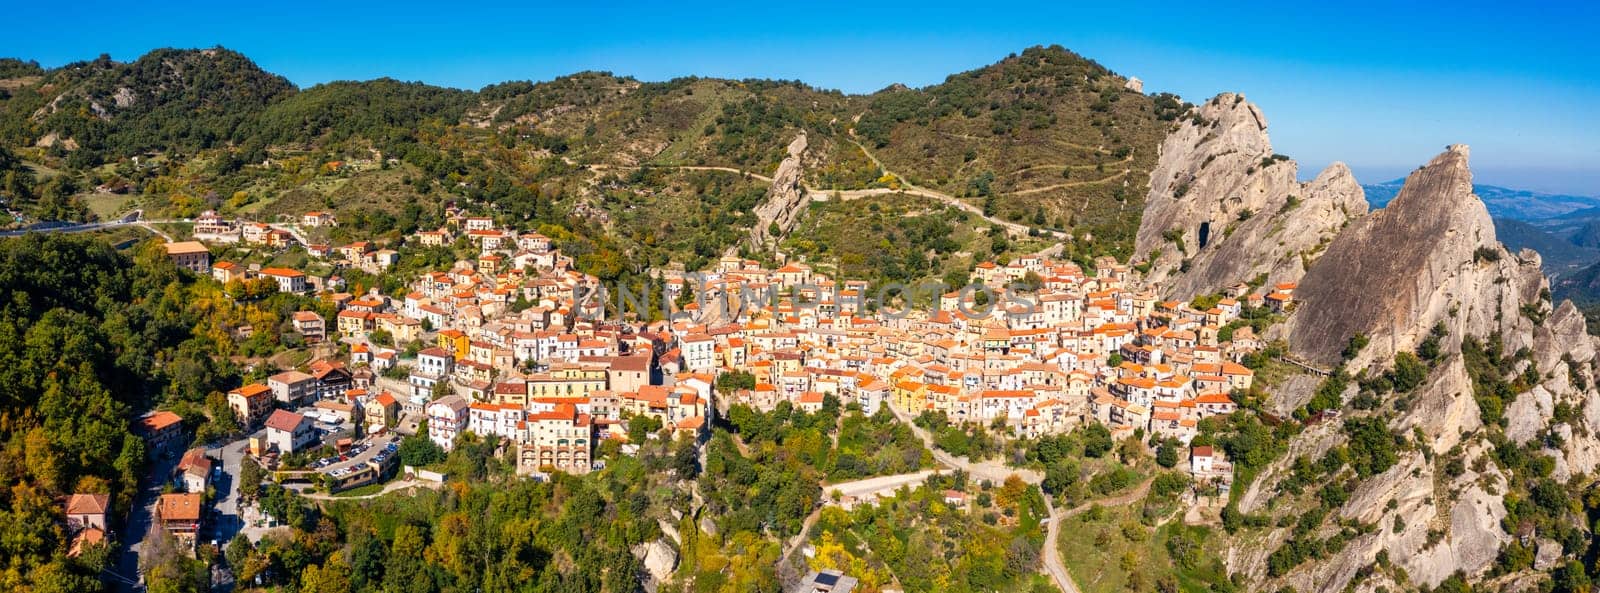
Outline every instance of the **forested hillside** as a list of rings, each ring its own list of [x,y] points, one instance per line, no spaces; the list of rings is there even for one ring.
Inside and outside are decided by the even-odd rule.
[[[547,226],[573,243],[572,251],[619,278],[673,261],[697,268],[739,242],[755,221],[749,216],[792,139],[807,134],[801,180],[818,193],[918,186],[968,201],[996,219],[1074,232],[1083,240],[1068,248],[1073,255],[1127,254],[1160,136],[1188,107],[1172,96],[1150,97],[1124,89],[1125,79],[1065,49],[1040,47],[925,89],[891,88],[862,97],[785,81],[684,78],[660,83],[589,71],[544,82],[505,82],[469,92],[387,79],[328,83],[300,90],[229,49],[158,50],[125,65],[106,58],[50,69],[11,59],[0,75],[0,162],[6,205],[29,221],[105,219],[139,208],[149,217],[192,217],[202,210],[258,219],[325,208],[364,225],[373,214],[414,220],[407,207],[435,213],[448,201],[532,228]],[[381,223],[367,231],[410,233],[416,226]]]
[[[280,330],[291,311],[313,305],[308,298],[280,295],[244,304],[225,297],[216,285],[179,272],[156,242],[128,253],[117,251],[104,241],[86,236],[32,235],[0,242],[0,372],[0,434],[6,435],[0,454],[0,474],[9,486],[0,492],[0,536],[5,552],[0,558],[0,590],[27,591],[30,583],[41,591],[96,590],[106,554],[95,552],[68,561],[57,497],[72,493],[110,493],[114,509],[127,509],[146,460],[145,442],[129,431],[138,414],[159,404],[178,413],[201,441],[239,431],[221,393],[237,385],[241,374],[229,356],[270,354],[280,349]],[[247,323],[262,329],[250,340],[237,341],[232,330]]]

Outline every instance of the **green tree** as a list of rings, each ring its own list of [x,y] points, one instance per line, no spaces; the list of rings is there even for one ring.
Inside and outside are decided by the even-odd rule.
[[[1162,441],[1156,455],[1156,460],[1159,465],[1166,468],[1172,468],[1176,466],[1179,460],[1179,449],[1181,445],[1176,439],[1169,438]]]
[[[397,449],[402,464],[414,467],[424,467],[443,462],[446,456],[444,450],[425,435],[421,434],[404,437]]]
[[[241,497],[247,500],[253,500],[259,495],[263,476],[262,468],[251,456],[244,456],[241,460],[240,466],[238,490]]]

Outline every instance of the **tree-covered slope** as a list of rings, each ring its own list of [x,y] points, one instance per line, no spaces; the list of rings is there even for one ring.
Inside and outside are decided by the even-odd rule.
[[[255,117],[271,104],[292,95],[296,88],[283,77],[265,72],[240,53],[220,48],[202,50],[157,49],[130,63],[117,63],[104,56],[93,61],[74,63],[49,71],[31,84],[15,88],[5,103],[5,131],[10,141],[54,145],[59,141],[70,155],[69,164],[83,167],[147,152],[193,151],[240,142],[254,133]]]
[[[341,81],[300,89],[229,50],[158,50],[125,65],[105,58],[48,70],[15,59],[0,71],[0,138],[20,160],[8,194],[31,220],[84,219],[142,209],[149,216],[191,217],[204,208],[256,219],[320,208],[360,220],[378,211],[395,217],[410,203],[432,210],[449,201],[524,226],[556,225],[636,272],[671,261],[700,262],[739,243],[755,220],[722,210],[754,208],[748,196],[763,187],[800,133],[807,135],[800,176],[806,188],[826,192],[917,186],[972,201],[996,219],[1075,231],[1085,252],[1127,254],[1156,148],[1169,123],[1188,109],[1172,96],[1150,97],[1125,89],[1126,79],[1059,47],[1038,47],[923,89],[892,87],[870,95],[848,95],[791,81],[686,78],[650,83],[608,73],[586,72],[542,82],[506,82],[470,92],[391,80]],[[639,167],[697,170],[635,175]],[[380,232],[417,230],[379,225]]]

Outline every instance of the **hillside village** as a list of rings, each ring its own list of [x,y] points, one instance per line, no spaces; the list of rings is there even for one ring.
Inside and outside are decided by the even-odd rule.
[[[388,269],[398,251],[366,240],[335,247],[299,244],[293,232],[253,222],[224,221],[209,211],[197,221],[194,240],[165,245],[176,265],[223,283],[255,283],[280,292],[314,294],[338,311],[331,320],[310,309],[293,314],[293,328],[322,357],[227,392],[228,405],[249,436],[243,450],[279,480],[306,481],[334,492],[380,483],[400,475],[397,439],[420,433],[447,452],[463,434],[497,438],[514,452],[518,474],[535,477],[596,470],[598,444],[612,440],[628,450],[642,437],[705,441],[712,420],[737,404],[767,412],[782,405],[810,413],[829,405],[857,407],[868,417],[888,408],[903,420],[938,416],[955,425],[977,425],[1017,439],[1067,433],[1086,423],[1100,423],[1119,441],[1131,437],[1188,444],[1202,419],[1236,411],[1235,394],[1252,388],[1255,372],[1245,364],[1269,346],[1253,331],[1293,308],[1293,283],[1263,289],[1245,284],[1193,303],[1162,301],[1136,282],[1137,270],[1103,257],[1091,269],[1037,255],[977,265],[973,280],[984,288],[946,292],[910,310],[876,302],[867,283],[834,279],[798,261],[770,270],[756,261],[727,255],[701,275],[666,272],[660,297],[677,306],[664,318],[650,311],[623,310],[544,235],[500,227],[492,219],[451,211],[446,227],[405,238],[430,247],[470,241],[477,257],[409,278],[406,294],[339,292],[338,268]],[[335,273],[321,279],[296,269],[212,261],[205,241],[307,251],[313,259],[333,264]],[[158,512],[180,512],[172,532],[195,538],[210,462],[198,448],[185,454],[177,474],[203,465],[194,489],[163,496]],[[1195,446],[1189,466],[1197,484],[1226,492],[1233,476],[1219,449]],[[182,440],[177,415],[157,411],[142,419],[141,430],[158,456]],[[329,215],[306,213],[300,228],[337,225]],[[405,480],[443,479],[432,472],[405,467]]]

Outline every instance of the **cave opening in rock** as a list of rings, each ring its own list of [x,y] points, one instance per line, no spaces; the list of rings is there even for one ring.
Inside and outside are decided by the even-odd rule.
[[[1200,224],[1197,235],[1198,239],[1199,247],[1203,249],[1208,243],[1210,231],[1210,223],[1207,221]]]

